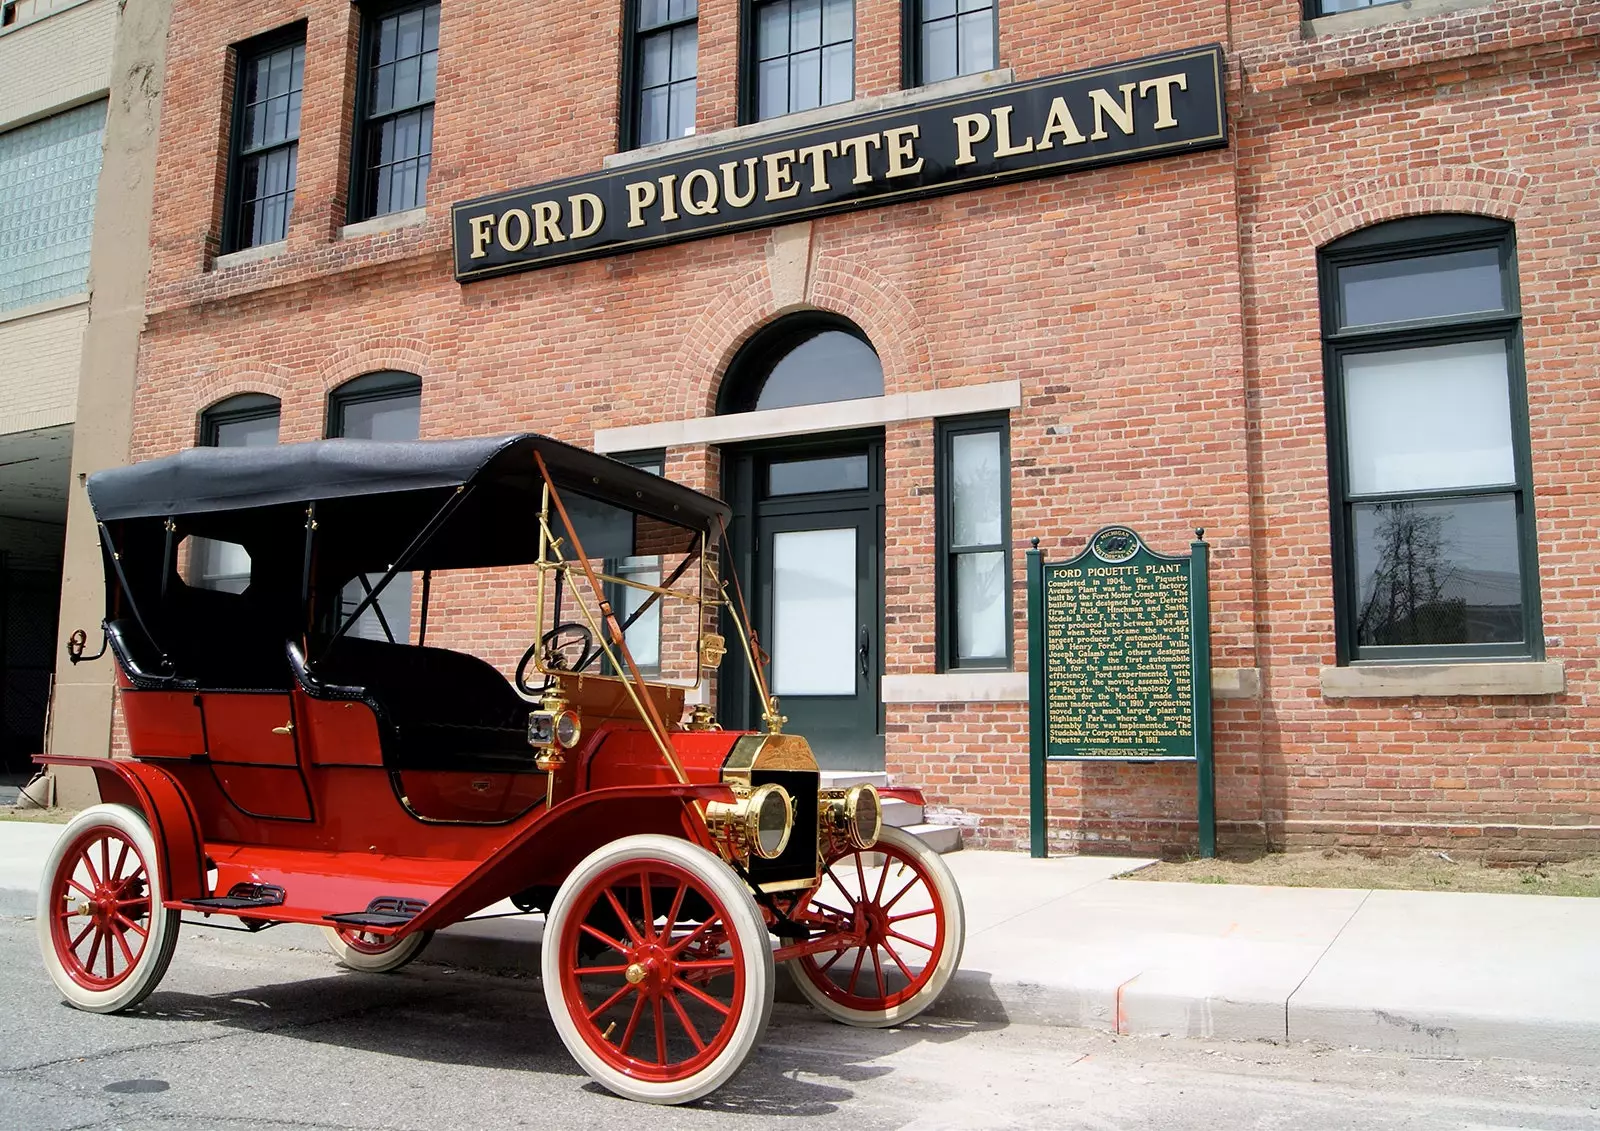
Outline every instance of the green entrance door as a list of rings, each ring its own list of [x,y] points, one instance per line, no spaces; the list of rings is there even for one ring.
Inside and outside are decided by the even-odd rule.
[[[745,548],[753,616],[764,651],[770,656],[768,677],[789,731],[806,737],[824,769],[881,770],[885,762],[880,697],[882,662],[883,448],[877,438],[850,443],[752,453],[740,457],[737,478],[743,481],[752,510]],[[750,720],[758,725],[760,712],[753,693],[750,702]]]

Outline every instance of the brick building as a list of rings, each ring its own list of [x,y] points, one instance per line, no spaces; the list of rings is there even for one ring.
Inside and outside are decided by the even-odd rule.
[[[1218,813],[1223,844],[1445,846],[1511,859],[1593,851],[1600,839],[1594,469],[1600,142],[1600,9],[1582,0],[1307,0],[1071,5],[1017,0],[625,0],[586,4],[221,5],[177,0],[172,15],[134,429],[136,458],[196,444],[536,430],[648,463],[736,504],[735,561],[758,606],[785,710],[837,768],[878,769],[919,784],[970,843],[1015,847],[1027,839],[1028,761],[1022,551],[1037,536],[1052,560],[1076,555],[1102,525],[1130,525],[1158,552],[1183,553],[1199,525],[1210,543]],[[1183,850],[1195,837],[1192,766],[1052,763],[1049,773],[1052,845]],[[525,597],[437,580],[429,643],[468,645],[509,666],[527,643]],[[724,683],[719,715],[744,722],[748,698]]]

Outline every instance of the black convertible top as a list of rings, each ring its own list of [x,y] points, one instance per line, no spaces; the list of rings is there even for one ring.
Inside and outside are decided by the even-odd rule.
[[[571,491],[654,518],[700,530],[710,530],[730,513],[724,503],[687,487],[613,459],[537,434],[526,433],[488,438],[394,442],[337,439],[254,448],[195,447],[170,456],[93,474],[86,482],[90,501],[99,521],[196,515],[410,492],[435,493],[469,484],[493,488],[496,495],[526,492],[536,498],[542,486],[534,453],[542,455],[559,492]]]

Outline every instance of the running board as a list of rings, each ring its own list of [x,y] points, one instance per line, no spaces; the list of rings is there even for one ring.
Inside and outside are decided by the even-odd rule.
[[[424,900],[389,896],[381,896],[372,900],[365,911],[330,914],[324,918],[344,926],[383,928],[398,927],[408,922],[428,906]]]

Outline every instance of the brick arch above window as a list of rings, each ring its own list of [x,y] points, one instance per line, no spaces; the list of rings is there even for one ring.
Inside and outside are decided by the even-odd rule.
[[[1399,171],[1348,183],[1329,190],[1303,207],[1297,215],[1311,246],[1319,248],[1350,233],[1385,221],[1436,213],[1469,213],[1515,222],[1533,178],[1525,174],[1472,166],[1443,166],[1425,169]]]
[[[422,341],[397,336],[381,343],[362,343],[339,350],[329,356],[318,369],[323,394],[327,394],[352,380],[380,371],[396,371],[414,375],[427,386],[436,377],[429,348]]]
[[[715,415],[720,388],[735,357],[748,340],[779,318],[806,310],[841,316],[858,326],[875,348],[883,365],[885,393],[889,395],[921,388],[932,369],[925,328],[916,307],[899,291],[898,286],[863,262],[843,255],[824,253],[812,260],[799,301],[780,302],[773,295],[773,282],[767,265],[751,269],[726,285],[708,309],[713,313],[695,323],[673,360],[674,371],[684,376],[671,417],[688,418]]]

